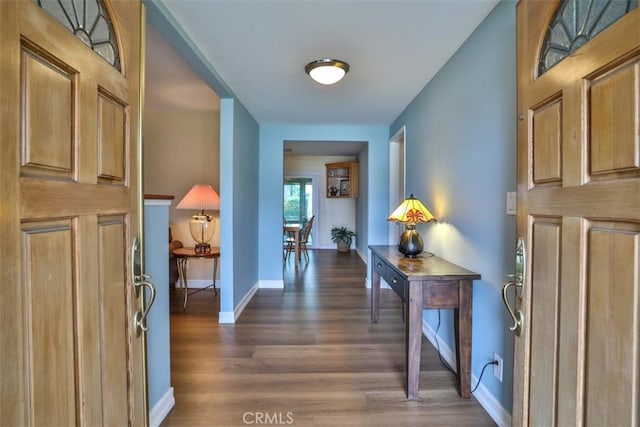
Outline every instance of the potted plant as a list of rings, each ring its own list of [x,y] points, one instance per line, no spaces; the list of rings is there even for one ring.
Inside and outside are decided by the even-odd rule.
[[[335,227],[331,229],[331,238],[333,242],[337,244],[337,250],[340,252],[349,252],[353,237],[357,234],[343,226],[341,227]]]

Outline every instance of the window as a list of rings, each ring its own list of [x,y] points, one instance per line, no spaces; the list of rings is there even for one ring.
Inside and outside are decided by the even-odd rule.
[[[588,41],[632,10],[637,7],[638,0],[562,0],[552,19],[543,43],[538,68],[538,75],[541,75],[577,50]]]
[[[64,1],[54,0],[32,0],[39,6],[53,17],[68,30],[116,69],[121,71],[119,50],[111,18],[105,5],[102,0],[68,0]]]

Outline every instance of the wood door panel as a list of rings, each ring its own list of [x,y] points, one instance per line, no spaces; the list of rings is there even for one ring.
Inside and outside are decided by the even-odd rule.
[[[639,93],[640,63],[636,59],[633,63],[625,65],[592,82],[590,90],[590,133],[591,137],[590,146],[590,168],[592,174],[601,174],[620,171],[631,170],[639,171],[640,163],[640,135],[637,126],[638,121],[640,97]]]
[[[127,108],[123,103],[116,100],[103,91],[99,91],[98,96],[98,105],[97,107],[98,117],[97,121],[98,125],[98,179],[102,182],[117,183],[124,184],[125,178],[125,159],[128,158],[128,145],[126,141]]]
[[[530,406],[531,410],[530,425],[550,426],[555,425],[556,411],[555,402],[557,398],[557,358],[559,319],[559,312],[558,308],[560,287],[560,269],[561,239],[562,228],[559,219],[542,218],[533,220],[533,248],[532,271],[531,276],[533,285],[530,290],[532,303],[531,314],[531,389],[536,391],[531,396]]]
[[[22,174],[39,175],[53,175],[74,178],[76,170],[74,156],[76,149],[74,130],[74,113],[76,109],[76,88],[73,70],[61,63],[53,63],[43,56],[36,54],[25,46],[22,51],[21,60],[21,95],[23,102],[22,162]]]
[[[585,396],[586,400],[585,422],[589,425],[632,425],[638,421],[638,375],[640,371],[639,354],[639,331],[640,289],[639,282],[640,224],[604,223],[593,222],[589,231],[587,254],[588,269],[587,284]]]
[[[24,274],[25,304],[24,311],[27,325],[25,340],[27,344],[28,386],[28,416],[32,425],[76,425],[76,396],[75,327],[73,259],[73,231],[71,220],[57,222],[29,223],[23,227],[23,239],[24,253],[22,261]]]
[[[637,425],[640,420],[638,409],[640,381],[639,317],[640,231],[640,72],[640,8],[634,9],[577,49],[541,75],[538,70],[540,51],[557,8],[571,2],[522,0],[517,4],[518,129],[518,199],[517,232],[525,241],[528,257],[524,291],[515,304],[524,312],[524,327],[520,336],[515,336],[513,415],[513,425]],[[548,140],[560,142],[550,146]]]
[[[562,133],[562,101],[560,98],[533,111],[533,145],[532,149],[533,157],[533,184],[550,183],[561,184],[562,170],[561,171]]]
[[[0,253],[0,292],[4,305],[0,315],[1,373],[0,425],[145,425],[147,421],[144,370],[144,335],[137,335],[131,319],[143,303],[134,293],[128,268],[130,243],[138,233],[140,199],[138,157],[140,142],[140,78],[143,8],[138,0],[104,0],[118,39],[123,72],[116,70],[31,0],[0,1],[0,169],[0,186],[3,190],[3,205],[0,211]],[[51,7],[71,4],[66,2],[50,2]]]
[[[554,187],[537,189],[529,193],[528,198],[530,212],[534,215],[543,215],[547,214],[553,216],[564,215],[574,217],[580,217],[586,214],[590,217],[605,218],[632,218],[640,212],[640,180],[618,180],[616,181],[593,182],[577,187],[564,188]],[[601,202],[607,198],[611,199],[606,205]]]
[[[129,379],[127,373],[127,357],[128,349],[126,337],[122,331],[127,329],[127,298],[126,277],[127,271],[124,253],[127,246],[125,221],[124,217],[101,217],[98,221],[98,247],[97,260],[99,270],[100,304],[102,308],[100,316],[102,353],[103,407],[103,425],[126,425],[128,414],[118,409],[128,408],[127,384]]]
[[[118,214],[127,211],[126,204],[130,195],[125,187],[99,186],[88,184],[70,183],[54,180],[46,180],[31,178],[22,178],[20,182],[20,188],[23,195],[20,206],[23,219],[35,219],[52,216],[59,217],[70,216],[74,214],[85,215],[101,213],[106,214]],[[43,197],[44,193],[48,197]]]

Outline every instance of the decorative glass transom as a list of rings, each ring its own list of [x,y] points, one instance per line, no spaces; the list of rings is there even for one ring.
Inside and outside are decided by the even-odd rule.
[[[66,28],[120,72],[121,68],[118,46],[112,22],[103,0],[32,0],[39,6],[55,18]]]
[[[549,27],[543,44],[538,66],[538,75],[541,75],[585,44],[591,39],[629,12],[637,7],[639,0],[561,0]]]

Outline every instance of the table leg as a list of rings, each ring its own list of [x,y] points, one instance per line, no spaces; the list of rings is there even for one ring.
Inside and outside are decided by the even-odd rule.
[[[214,258],[213,280],[213,287],[215,295],[219,294],[218,293],[216,286],[216,279],[218,263],[218,258]]]
[[[459,280],[459,301],[458,308],[454,310],[454,328],[456,337],[456,352],[458,379],[458,387],[461,398],[471,398],[471,356],[472,334],[472,314],[471,310],[472,302],[472,281],[468,280]]]
[[[183,295],[183,310],[186,309],[188,293],[187,286],[187,279],[186,275],[187,265],[187,258],[178,258],[177,260],[178,264],[178,268]]]
[[[380,287],[380,277],[379,273],[375,270],[375,266],[372,265],[371,272],[372,279],[371,286],[371,317],[372,323],[377,323],[379,316]]]
[[[300,247],[300,232],[299,228],[296,230],[294,234],[295,246],[295,265],[296,269],[299,265]]]
[[[407,396],[408,400],[418,400],[420,365],[422,330],[423,290],[421,281],[410,281],[408,287],[408,318],[406,322],[406,361],[405,365],[407,381]]]

